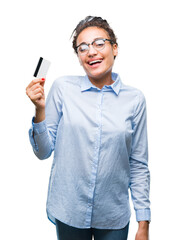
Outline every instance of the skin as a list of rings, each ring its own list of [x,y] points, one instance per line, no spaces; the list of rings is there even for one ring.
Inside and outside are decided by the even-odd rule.
[[[90,81],[98,88],[102,89],[104,85],[110,85],[114,82],[111,77],[112,69],[114,62],[114,57],[117,56],[118,50],[116,44],[112,45],[106,41],[105,48],[100,52],[95,50],[91,44],[89,51],[86,55],[82,55],[78,54],[78,58],[80,63],[88,76]],[[26,89],[26,93],[35,106],[35,118],[34,122],[37,123],[45,120],[45,98],[44,89],[45,79],[33,79]],[[108,33],[103,29],[95,27],[88,27],[82,31],[79,35],[77,39],[77,45],[83,42],[89,43],[93,42],[97,38],[105,38],[110,39]],[[149,240],[149,221],[140,221],[138,224],[138,230],[135,237],[135,240]],[[90,67],[88,62],[94,60],[99,59],[104,60],[100,63],[93,67]]]
[[[149,240],[149,222],[147,221],[140,221],[139,224],[138,230],[135,237],[135,240]]]
[[[104,50],[99,51],[95,50],[91,44],[89,47],[89,52],[85,55],[80,55],[78,52],[78,58],[80,63],[84,69],[91,82],[96,86],[101,89],[104,85],[109,85],[113,83],[112,76],[111,78],[112,69],[114,62],[114,56],[116,56],[118,51],[116,43],[112,46],[107,40],[105,46]],[[103,29],[95,27],[89,27],[85,29],[79,34],[79,35],[77,39],[77,46],[83,42],[90,43],[97,38],[103,38],[110,39],[110,38],[107,32]],[[102,63],[95,67],[94,68],[89,66],[88,61],[94,60],[95,59],[103,59]]]
[[[30,82],[30,83],[26,88],[26,92],[27,96],[28,96],[35,106],[35,117],[34,122],[37,123],[42,121],[45,120],[45,98],[44,89],[45,79],[35,79]]]

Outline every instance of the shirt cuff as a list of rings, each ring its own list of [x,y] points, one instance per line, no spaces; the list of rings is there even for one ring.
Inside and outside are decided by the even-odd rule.
[[[46,121],[45,120],[38,123],[34,123],[35,116],[34,118],[33,116],[32,121],[32,125],[35,136],[36,135],[40,134],[46,131],[47,129],[46,125]]]
[[[137,209],[136,212],[136,220],[137,222],[142,221],[149,221],[150,223],[151,219],[151,210],[148,208],[144,209]]]

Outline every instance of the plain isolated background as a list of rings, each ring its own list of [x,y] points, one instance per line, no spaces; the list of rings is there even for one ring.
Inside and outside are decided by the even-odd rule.
[[[176,73],[177,67],[177,39],[176,28],[177,18],[175,0],[161,1],[156,0],[142,1],[144,0],[88,1],[32,0],[28,1],[22,0],[11,1],[0,2],[0,30],[1,34],[0,55],[0,104],[1,116],[0,120],[1,132],[0,190],[1,194],[0,203],[0,238],[4,240],[9,239],[27,240],[50,239],[57,239],[54,225],[47,219],[45,210],[48,184],[52,159],[41,161],[36,158],[32,151],[28,137],[28,130],[31,125],[31,119],[34,114],[34,107],[26,95],[26,87],[33,78],[33,74],[39,57],[44,57],[52,62],[45,85],[46,95],[52,83],[58,76],[69,75],[85,74],[79,64],[77,57],[73,52],[70,36],[77,23],[87,15],[101,16],[107,19],[118,37],[119,51],[114,67],[114,71],[119,73],[124,83],[141,89],[146,97],[148,118],[149,158],[149,165],[151,172],[151,197],[152,221],[150,225],[150,235],[152,240],[176,239],[176,217],[177,211],[176,178],[177,159],[176,148],[177,122],[176,107],[177,99],[176,95],[177,81]],[[129,235],[129,240],[133,240],[137,229],[134,212],[132,204],[132,214]]]

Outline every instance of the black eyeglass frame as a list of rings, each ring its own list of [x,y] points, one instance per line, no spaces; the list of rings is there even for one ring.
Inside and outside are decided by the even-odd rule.
[[[92,43],[87,43],[83,42],[77,46],[76,45],[76,50],[78,54],[78,49],[77,51],[78,47],[79,47],[84,44],[85,45],[87,45],[88,46],[88,50],[89,50],[89,45],[92,45],[93,47],[94,42],[98,40],[102,40],[105,41],[103,42],[108,41],[112,44],[114,44],[113,40],[104,38],[99,38],[95,39]]]

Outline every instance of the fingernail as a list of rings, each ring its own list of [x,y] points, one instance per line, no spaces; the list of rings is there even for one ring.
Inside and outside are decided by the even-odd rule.
[[[45,81],[45,78],[42,78],[43,81]]]

